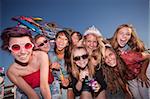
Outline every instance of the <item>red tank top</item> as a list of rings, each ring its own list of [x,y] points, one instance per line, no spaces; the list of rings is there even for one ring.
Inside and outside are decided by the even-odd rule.
[[[24,76],[23,77],[24,80],[33,88],[39,87],[40,85],[40,70],[37,71],[31,74]],[[48,77],[48,83],[51,84],[53,82],[54,78],[51,71],[49,71],[49,77],[48,75],[49,79]]]

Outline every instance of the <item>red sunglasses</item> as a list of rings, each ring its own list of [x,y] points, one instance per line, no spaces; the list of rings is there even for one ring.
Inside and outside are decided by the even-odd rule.
[[[17,43],[9,46],[9,50],[14,51],[12,52],[17,52],[21,50],[21,46],[22,47],[27,50],[31,49],[35,46],[31,43],[29,43],[21,44]]]

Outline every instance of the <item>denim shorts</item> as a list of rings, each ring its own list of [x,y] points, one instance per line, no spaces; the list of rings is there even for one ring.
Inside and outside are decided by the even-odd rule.
[[[20,89],[18,87],[16,90],[16,99],[28,99],[27,95]],[[41,96],[40,88],[38,87],[36,88],[34,88],[34,90],[38,95],[40,98],[41,99],[43,99],[42,94]]]

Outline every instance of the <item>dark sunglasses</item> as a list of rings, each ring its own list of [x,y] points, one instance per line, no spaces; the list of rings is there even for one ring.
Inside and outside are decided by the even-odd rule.
[[[90,56],[94,58],[94,60],[97,60],[99,58],[96,56]]]
[[[44,46],[44,43],[45,45],[48,41],[49,40],[44,40],[43,43],[39,44],[38,47]]]
[[[81,60],[81,56],[82,58],[83,59],[87,59],[88,58],[88,54],[83,54],[85,55],[79,56],[77,56],[73,58],[76,62],[77,61]]]

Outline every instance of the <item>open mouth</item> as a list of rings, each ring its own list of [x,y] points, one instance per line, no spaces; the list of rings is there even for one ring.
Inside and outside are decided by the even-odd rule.
[[[62,49],[66,46],[63,44],[59,44],[57,47],[57,48]]]
[[[120,45],[123,46],[127,43],[126,40],[121,40],[120,38]]]

